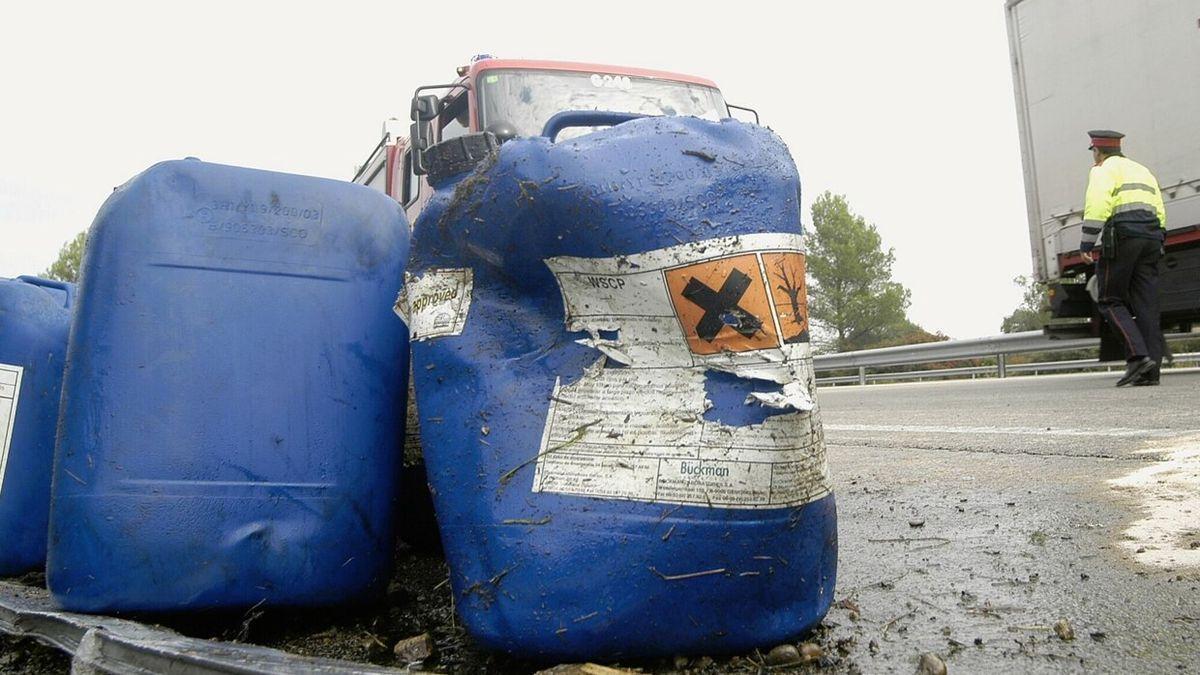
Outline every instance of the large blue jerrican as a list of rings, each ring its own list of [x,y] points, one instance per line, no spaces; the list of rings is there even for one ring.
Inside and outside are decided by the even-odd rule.
[[[50,497],[51,471],[64,361],[69,328],[74,284],[33,277],[19,277],[15,279],[0,279],[0,576],[14,575],[43,567],[46,557],[46,534]]]
[[[377,192],[343,182],[184,160],[158,163],[119,188],[102,207],[90,231],[68,356],[53,487],[47,584],[63,608],[84,611],[159,610],[256,605],[320,605],[352,600],[376,591],[388,577],[407,378],[407,332],[390,311],[408,251],[409,229],[398,205]]]
[[[424,453],[459,614],[470,633],[489,647],[535,658],[568,659],[735,652],[794,638],[820,622],[832,600],[837,558],[836,519],[819,416],[813,403],[796,167],[783,143],[768,130],[729,120],[717,123],[687,118],[644,118],[558,143],[542,138],[509,141],[492,161],[442,184],[415,224],[412,262],[400,306],[410,325]]]

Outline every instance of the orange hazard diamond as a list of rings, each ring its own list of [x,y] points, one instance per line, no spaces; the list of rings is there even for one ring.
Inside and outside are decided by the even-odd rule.
[[[692,352],[701,356],[725,351],[742,352],[779,346],[771,310],[771,305],[756,254],[752,253],[697,263],[665,271],[673,306]]]
[[[794,343],[809,341],[806,284],[806,267],[804,254],[797,252],[762,253],[763,264],[769,283],[769,288],[784,343]]]

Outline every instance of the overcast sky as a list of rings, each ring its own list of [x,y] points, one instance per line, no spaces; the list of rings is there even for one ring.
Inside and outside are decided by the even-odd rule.
[[[686,72],[714,79],[731,103],[752,106],[787,142],[800,168],[806,207],[825,189],[844,194],[896,250],[896,278],[912,290],[911,317],[925,328],[958,337],[993,334],[1020,298],[1011,278],[1031,270],[1014,103],[1002,0],[755,3],[545,2],[430,3],[417,12],[410,3],[271,3],[242,1],[190,3],[3,3],[0,19],[0,276],[42,272],[53,260],[61,244],[88,225],[111,189],[156,161],[193,155],[208,161],[346,179],[378,140],[382,119],[405,116],[414,86],[447,81],[472,54],[608,63]],[[1088,157],[1081,157],[1080,180],[1085,180]]]

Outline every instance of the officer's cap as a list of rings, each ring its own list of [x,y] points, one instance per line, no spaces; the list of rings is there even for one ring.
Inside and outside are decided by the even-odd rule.
[[[1124,134],[1111,130],[1092,130],[1088,132],[1091,142],[1088,149],[1090,150],[1098,148],[1103,149],[1113,149],[1120,150],[1120,144]]]

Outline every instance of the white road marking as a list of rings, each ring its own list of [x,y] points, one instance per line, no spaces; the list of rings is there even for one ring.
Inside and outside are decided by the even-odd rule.
[[[1169,568],[1188,567],[1200,567],[1200,548],[1193,548],[1193,544],[1200,541],[1200,437],[1192,437],[1148,450],[1167,453],[1167,459],[1137,470],[1124,477],[1108,481],[1115,488],[1132,492],[1141,500],[1146,516],[1130,525],[1125,531],[1126,539],[1120,544],[1132,552],[1135,559],[1144,564]]]
[[[834,424],[823,424],[825,431],[844,432],[911,433],[958,434],[975,435],[1014,435],[1092,437],[1152,438],[1174,438],[1197,430],[1176,430],[1120,428],[1075,429],[1071,428],[977,426],[907,425]]]

